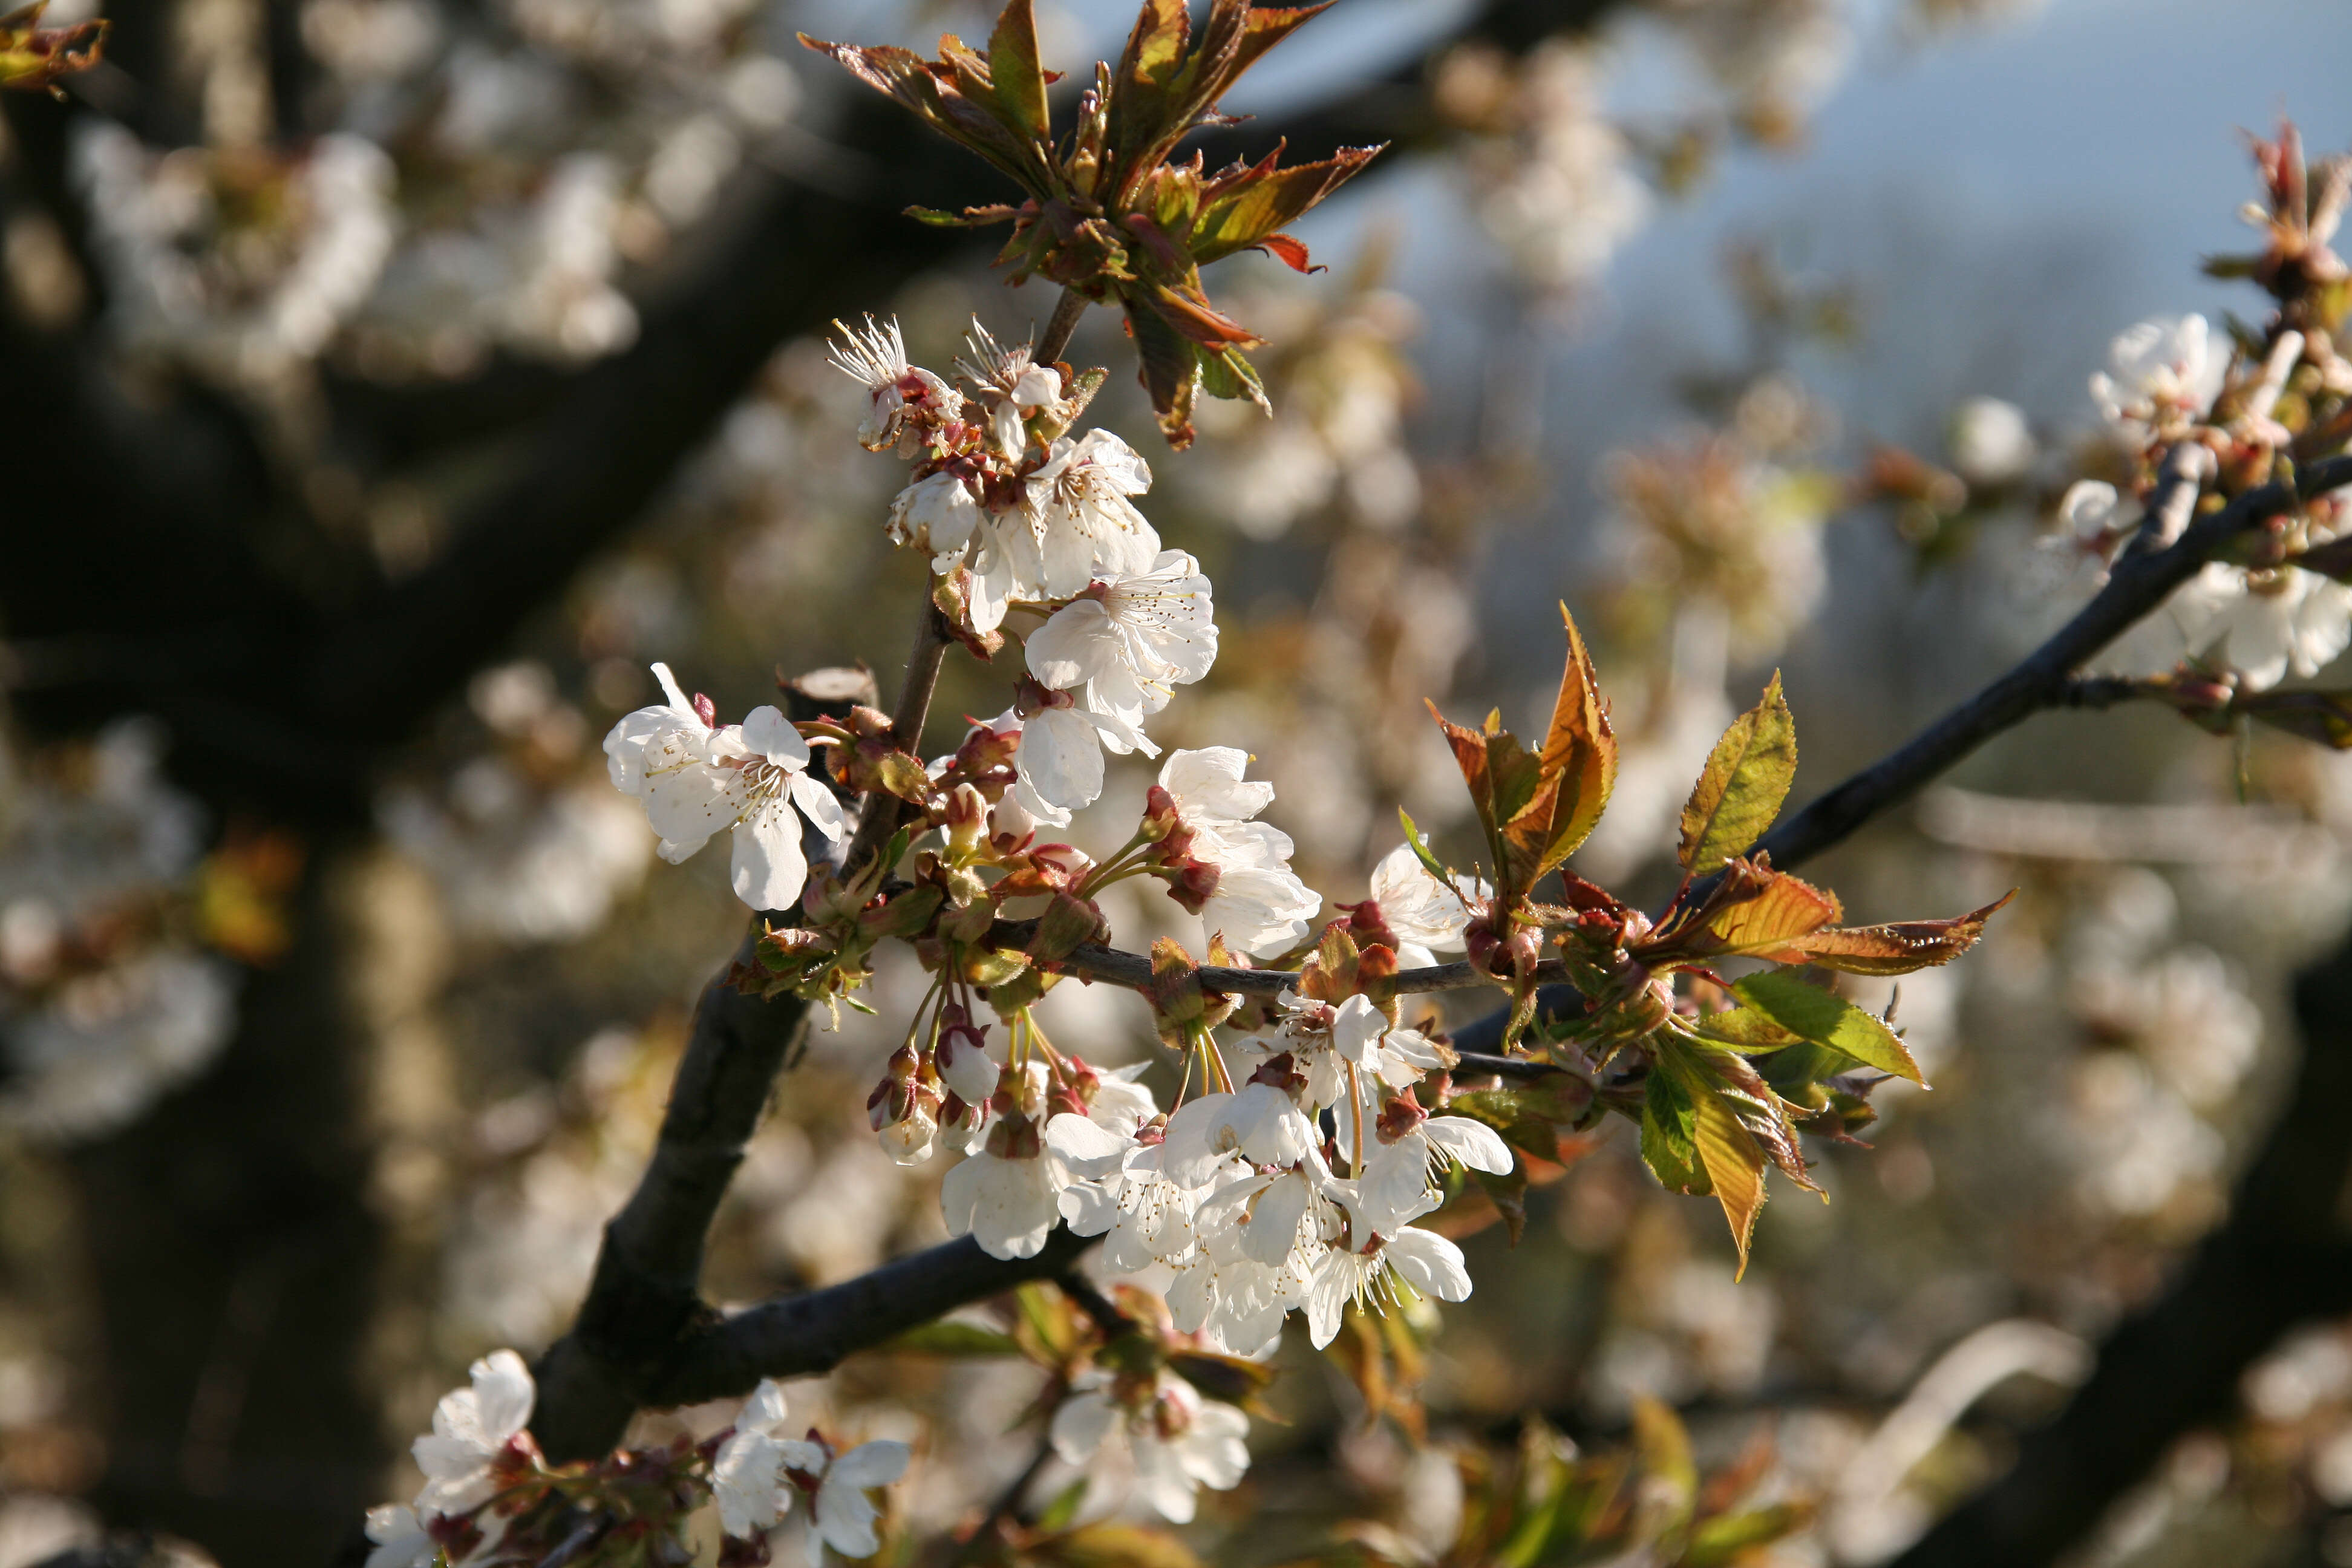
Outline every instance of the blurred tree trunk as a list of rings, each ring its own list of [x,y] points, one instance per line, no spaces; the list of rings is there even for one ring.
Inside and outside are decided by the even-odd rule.
[[[385,1452],[372,1392],[361,1387],[356,1352],[374,1315],[379,1226],[364,1200],[367,1168],[344,965],[366,961],[352,949],[331,898],[340,846],[314,855],[294,905],[296,942],[279,963],[247,977],[237,1032],[216,1067],[123,1132],[71,1156],[81,1191],[83,1237],[100,1298],[106,1469],[93,1500],[110,1523],[161,1529],[200,1542],[227,1565],[321,1563],[376,1492]]]

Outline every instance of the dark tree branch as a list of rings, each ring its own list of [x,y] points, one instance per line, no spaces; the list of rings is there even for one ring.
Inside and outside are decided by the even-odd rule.
[[[2181,1432],[2230,1415],[2245,1368],[2299,1322],[2352,1312],[2352,1245],[2342,1204],[2352,1165],[2352,943],[2298,978],[2294,1000],[2305,1053],[2292,1098],[2235,1195],[2227,1221],[2204,1240],[2168,1290],[2117,1328],[2101,1348],[2095,1373],[2053,1422],[2028,1437],[2009,1473],[1942,1521],[1897,1561],[1896,1568],[1976,1568],[1986,1563],[2036,1565],[2051,1563],[2086,1534],[2110,1505],[2152,1467]]]
[[[702,996],[652,1158],[632,1198],[608,1225],[588,1293],[572,1331],[549,1351],[538,1372],[540,1396],[532,1429],[551,1459],[593,1458],[613,1447],[636,1408],[658,1402],[659,1381],[673,1356],[709,1331],[711,1313],[699,1296],[699,1279],[707,1232],[767,1103],[772,1083],[806,1025],[806,1005],[791,997],[762,1001],[728,986],[723,976],[712,981]],[[748,963],[764,921],[754,920],[738,948],[736,962]]]
[[[1055,1279],[1066,1272],[1095,1241],[1057,1227],[1035,1258],[998,1260],[968,1237],[891,1261],[853,1280],[757,1305],[715,1324],[683,1346],[647,1390],[647,1405],[685,1404],[747,1393],[763,1377],[787,1378],[827,1372],[855,1352],[873,1348],[960,1306],[988,1299],[1029,1280]]]

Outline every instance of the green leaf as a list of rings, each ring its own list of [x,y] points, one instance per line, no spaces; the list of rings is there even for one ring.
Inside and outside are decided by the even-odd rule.
[[[1680,863],[1695,875],[1707,875],[1759,839],[1780,813],[1795,775],[1798,758],[1793,721],[1776,670],[1757,706],[1733,721],[1713,750],[1681,816]]]
[[[1768,1157],[1726,1095],[1696,1084],[1692,1088],[1694,1140],[1698,1156],[1730,1226],[1738,1256],[1738,1275],[1743,1275],[1757,1219],[1765,1200],[1764,1172]]]
[[[1731,1564],[1745,1561],[1753,1548],[1783,1539],[1804,1526],[1811,1520],[1811,1510],[1801,1503],[1784,1502],[1738,1513],[1721,1514],[1696,1525],[1676,1568],[1730,1568]]]
[[[1009,0],[995,22],[989,47],[989,69],[998,102],[1023,129],[1042,141],[1051,135],[1045,78],[1041,64],[1032,0]]]
[[[1526,1194],[1529,1183],[1524,1162],[1515,1159],[1510,1172],[1499,1173],[1473,1169],[1470,1173],[1493,1204],[1504,1221],[1510,1244],[1515,1247],[1520,1239],[1526,1225]]]
[[[1250,401],[1269,416],[1273,413],[1259,374],[1237,348],[1202,352],[1199,358],[1202,390],[1219,399]]]
[[[903,209],[903,214],[931,227],[976,227],[1011,220],[1016,216],[1016,209],[1007,205],[997,204],[965,208],[958,214],[918,205],[910,205]]]
[[[1108,110],[1108,141],[1114,156],[1130,173],[1147,162],[1149,150],[1162,139],[1169,118],[1168,89],[1177,74],[1190,35],[1190,9],[1187,0],[1144,0],[1130,35],[1111,78]]]
[[[1530,1125],[1544,1129],[1580,1123],[1590,1110],[1594,1096],[1591,1085],[1578,1074],[1563,1070],[1545,1074],[1524,1083],[1454,1094],[1444,1102],[1444,1113],[1466,1115],[1489,1126],[1509,1138],[1514,1129]],[[1549,1159],[1557,1160],[1556,1139],[1545,1138],[1552,1150],[1523,1142],[1520,1146]]]
[[[1200,1568],[1200,1560],[1172,1533],[1160,1530],[1105,1521],[1079,1526],[1058,1538],[1048,1559],[1065,1568]]]
[[[1654,1397],[1644,1395],[1635,1400],[1633,1412],[1634,1445],[1647,1482],[1643,1489],[1662,1516],[1652,1521],[1653,1528],[1664,1531],[1678,1531],[1689,1521],[1697,1501],[1698,1476],[1686,1428],[1672,1408]]]
[[[1862,1064],[1926,1087],[1919,1068],[1898,1037],[1881,1020],[1861,1008],[1786,970],[1761,973],[1737,981],[1732,988],[1745,1005],[1798,1038],[1834,1049]]]
[[[1006,1332],[966,1321],[945,1319],[914,1328],[884,1342],[878,1349],[889,1352],[961,1356],[992,1356],[1022,1354],[1018,1342]]]
[[[1759,1059],[1756,1064],[1759,1075],[1783,1099],[1801,1105],[1813,1102],[1815,1088],[1825,1080],[1853,1071],[1860,1064],[1843,1053],[1811,1042],[1799,1041]]]
[[[1976,943],[1990,918],[2010,901],[2014,890],[1998,901],[1960,917],[1812,931],[1790,943],[1804,962],[1836,971],[1878,976],[1897,975],[1951,962]]]
[[[1442,884],[1450,888],[1454,885],[1450,873],[1438,862],[1409,814],[1400,805],[1398,815],[1406,836],[1406,841],[1425,870]]]
[[[1700,1161],[1696,1145],[1696,1115],[1690,1090],[1676,1074],[1664,1069],[1663,1062],[1646,1079],[1640,1146],[1642,1158],[1664,1187],[1690,1195],[1703,1195],[1712,1191],[1707,1173]]]
[[[1692,1023],[1692,1029],[1708,1044],[1746,1055],[1763,1055],[1801,1043],[1801,1038],[1766,1014],[1750,1007],[1736,1007],[1704,1016]]]
[[[1068,1528],[1075,1520],[1084,1502],[1089,1485],[1089,1478],[1082,1475],[1059,1492],[1038,1515],[1034,1527],[1040,1533],[1055,1533]]]
[[[2231,709],[2287,733],[2337,750],[2352,749],[2352,691],[2303,689],[2251,693],[2234,699]]]
[[[1148,304],[1129,300],[1126,314],[1130,331],[1139,352],[1141,377],[1164,435],[1173,447],[1189,446],[1192,437],[1191,411],[1196,382],[1200,348]]]

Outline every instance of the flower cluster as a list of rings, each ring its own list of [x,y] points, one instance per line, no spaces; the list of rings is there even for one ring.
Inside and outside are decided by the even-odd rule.
[[[2329,247],[2352,196],[2352,157],[2306,163],[2292,125],[2253,146],[2266,196],[2247,210],[2269,241],[2259,255],[2218,259],[2211,269],[2259,282],[2278,304],[2262,331],[2223,338],[2199,314],[2154,319],[2133,325],[2113,340],[2107,366],[2088,385],[2108,437],[2124,453],[2125,479],[2081,479],[2057,503],[2061,544],[2103,566],[2128,549],[2169,543],[2185,525],[2197,495],[2181,491],[2185,479],[2234,495],[2279,477],[2313,456],[2309,437],[2340,421],[2352,397],[2352,363],[2335,346],[2343,325],[2345,266]],[[2289,695],[2262,697],[2287,677],[2312,678],[2352,645],[2352,552],[2343,491],[2314,497],[2259,531],[2233,541],[2112,652],[2108,662],[2197,721],[2220,729],[2240,712],[2334,741],[2335,731],[2312,721],[2310,705]]]
[[[879,1510],[869,1493],[903,1477],[911,1453],[901,1441],[875,1441],[844,1448],[813,1427],[802,1436],[784,1436],[785,1398],[773,1381],[762,1381],[728,1428],[698,1443],[681,1437],[662,1447],[618,1451],[598,1461],[564,1466],[549,1465],[529,1428],[537,1392],[529,1370],[516,1352],[503,1349],[473,1363],[470,1385],[445,1394],[435,1411],[432,1432],[416,1439],[411,1451],[425,1482],[411,1505],[377,1507],[367,1517],[368,1568],[456,1568],[458,1564],[526,1562],[685,1563],[693,1559],[684,1538],[689,1515],[715,1501],[725,1542],[721,1561],[743,1568],[770,1562],[772,1533],[802,1496],[809,1568],[822,1568],[826,1547],[846,1557],[868,1558],[879,1551]]]

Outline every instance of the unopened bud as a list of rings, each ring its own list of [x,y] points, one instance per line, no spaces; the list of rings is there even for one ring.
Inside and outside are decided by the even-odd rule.
[[[961,1098],[971,1103],[984,1103],[998,1089],[1001,1067],[986,1051],[985,1026],[971,1024],[961,1006],[951,1005],[942,1015],[943,1025],[934,1049],[934,1059],[940,1078]]]
[[[1034,840],[1038,826],[1036,818],[1017,800],[1013,792],[1008,791],[989,811],[988,821],[992,842],[1000,854],[1017,853]]]
[[[1145,813],[1139,826],[1139,836],[1150,842],[1163,841],[1179,827],[1181,820],[1172,795],[1161,785],[1155,784],[1148,789]]]
[[[967,782],[959,784],[950,796],[943,824],[950,851],[959,858],[968,857],[977,849],[985,833],[989,810],[988,803],[974,785]]]
[[[870,1127],[877,1131],[907,1117],[913,1100],[913,1091],[919,1076],[919,1058],[911,1047],[902,1047],[889,1058],[885,1074],[866,1100]]]

